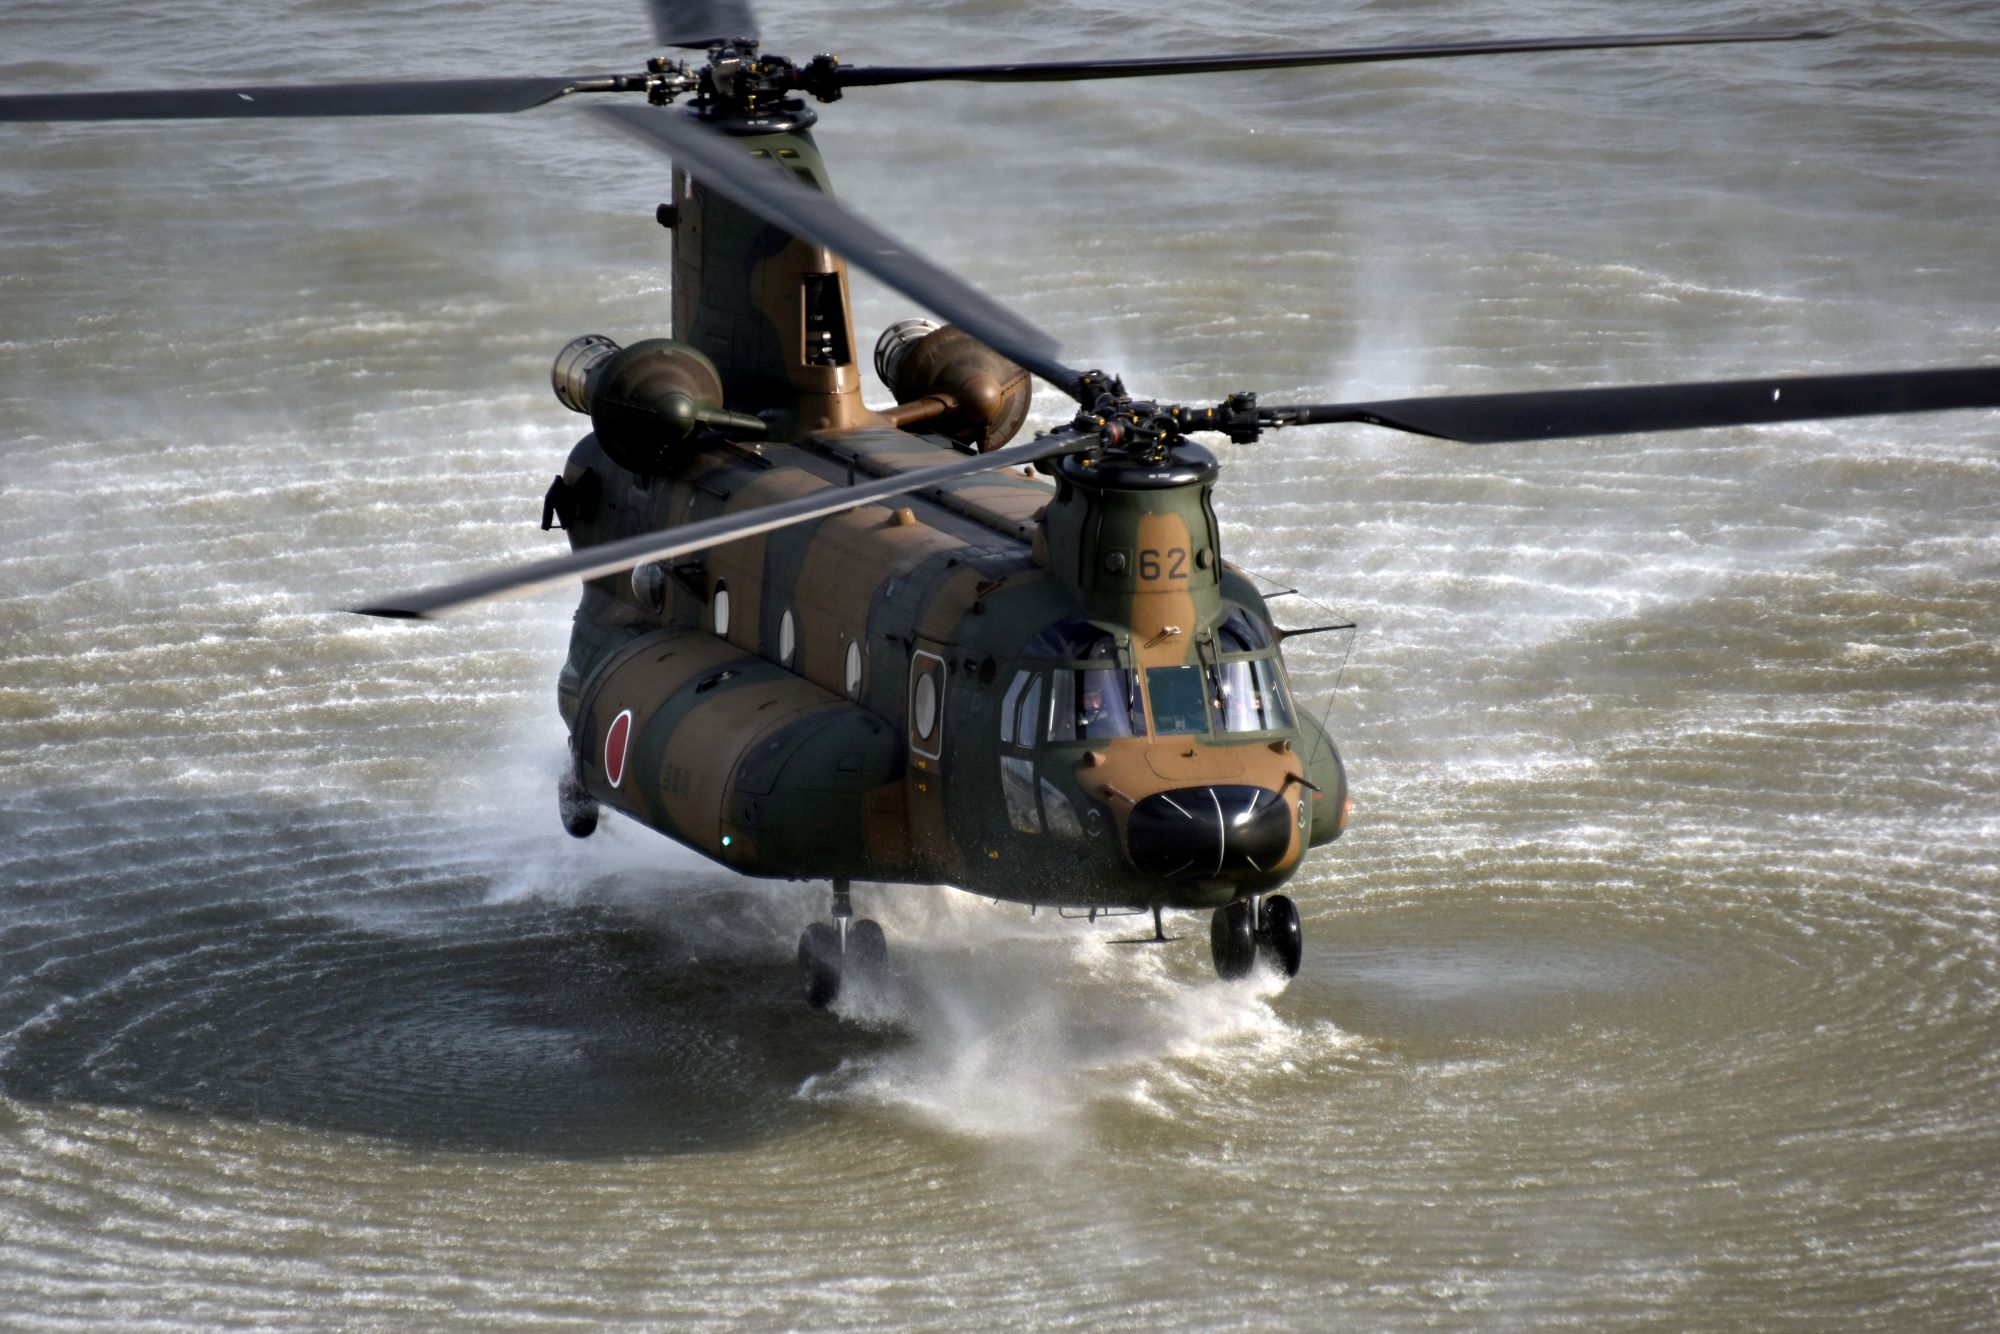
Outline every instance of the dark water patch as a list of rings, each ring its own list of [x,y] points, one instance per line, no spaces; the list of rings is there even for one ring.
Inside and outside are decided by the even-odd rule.
[[[482,941],[417,941],[304,915],[228,924],[216,937],[162,936],[68,962],[60,979],[65,994],[15,1031],[0,1070],[0,1090],[27,1101],[96,1103],[189,1115],[244,1118],[380,1136],[427,1147],[581,1156],[672,1153],[736,1147],[798,1128],[821,1114],[793,1097],[802,1082],[888,1039],[802,1017],[794,965],[787,958],[688,960],[689,942],[600,909],[467,910],[470,921],[495,933]]]
[[[8,869],[0,948],[7,972],[0,989],[0,1088],[13,1098],[275,1121],[441,1147],[584,1156],[685,1152],[741,1145],[794,1129],[824,1113],[792,1096],[807,1079],[895,1040],[803,1014],[787,938],[746,894],[702,895],[655,883],[636,896],[626,876],[584,891],[581,902],[494,901],[496,861],[370,838],[374,828],[342,809],[265,812],[246,802],[196,810],[157,795],[124,800],[99,792],[94,802],[66,801],[68,822],[14,818],[41,831]],[[509,894],[533,891],[508,867]],[[644,911],[611,901],[620,895],[650,904]]]

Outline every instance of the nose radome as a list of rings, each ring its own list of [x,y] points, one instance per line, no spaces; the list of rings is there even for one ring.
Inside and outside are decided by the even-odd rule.
[[[1209,878],[1234,870],[1266,871],[1278,863],[1291,845],[1291,810],[1279,794],[1261,787],[1241,785],[1211,785],[1160,792],[1143,798],[1133,807],[1127,826],[1129,854],[1135,867],[1146,874],[1170,878]]]

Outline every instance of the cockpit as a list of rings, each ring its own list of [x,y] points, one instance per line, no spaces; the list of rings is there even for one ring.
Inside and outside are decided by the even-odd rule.
[[[1074,616],[1047,627],[1022,649],[1023,662],[1003,697],[1000,722],[1001,741],[1026,749],[1041,743],[1090,742],[1130,737],[1258,733],[1292,729],[1296,719],[1268,625],[1244,609],[1236,607],[1199,648],[1200,663],[1138,669],[1129,647],[1101,626]]]

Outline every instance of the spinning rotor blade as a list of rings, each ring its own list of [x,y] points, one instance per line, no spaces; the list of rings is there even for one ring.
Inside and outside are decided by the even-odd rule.
[[[704,48],[734,39],[754,40],[758,35],[758,26],[746,0],[648,0],[657,39],[665,46]]]
[[[1020,465],[1097,448],[1097,434],[1058,431],[1025,443],[849,486],[832,485],[801,497],[574,551],[567,555],[481,575],[460,582],[396,597],[377,605],[352,609],[362,614],[395,619],[430,619],[438,613],[481,600],[517,595],[545,587],[593,578],[627,569],[644,562],[666,560],[924,488],[968,474]]]
[[[1413,398],[1369,403],[1262,407],[1259,414],[1268,424],[1364,423],[1473,445],[1969,408],[2000,407],[2000,365],[1965,368],[1517,393]]]
[[[839,206],[833,199],[793,180],[788,174],[748,156],[731,138],[684,114],[629,106],[595,108],[598,114],[641,139],[667,151],[703,183],[776,226],[835,251],[852,264],[958,325],[983,343],[1075,397],[1080,396],[1081,374],[1054,359],[1061,346],[1055,339],[942,268],[914,254],[872,224]]]
[[[1495,54],[1682,45],[1808,40],[1833,36],[1831,32],[1752,30],[1386,46],[1303,51],[1200,56],[952,66],[834,67],[830,78],[840,88],[949,80],[993,82],[1039,82],[1223,72],[1286,67],[1319,66]]]
[[[372,82],[18,95],[0,96],[0,121],[78,121],[511,113],[526,110],[572,93],[644,90],[644,76],[532,76],[511,78]]]

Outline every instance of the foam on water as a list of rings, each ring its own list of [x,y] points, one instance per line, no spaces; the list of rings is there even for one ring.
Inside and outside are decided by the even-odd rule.
[[[1213,1080],[1270,1067],[1293,1051],[1301,1035],[1271,1007],[1285,980],[1263,968],[1242,983],[1190,980],[1186,968],[1151,946],[1116,944],[1110,924],[1092,929],[1076,923],[1053,939],[1047,930],[994,939],[983,922],[960,919],[948,936],[926,940],[897,931],[894,973],[881,985],[853,989],[836,1002],[836,1012],[851,1022],[892,1032],[901,1040],[892,1051],[852,1061],[802,1086],[801,1097],[836,1101],[861,1100],[900,1110],[963,1136],[1029,1139],[1077,1148],[1088,1136],[1091,1104],[1121,1098],[1164,1116],[1152,1088],[1192,1072]],[[976,951],[965,950],[967,936],[986,939]]]

